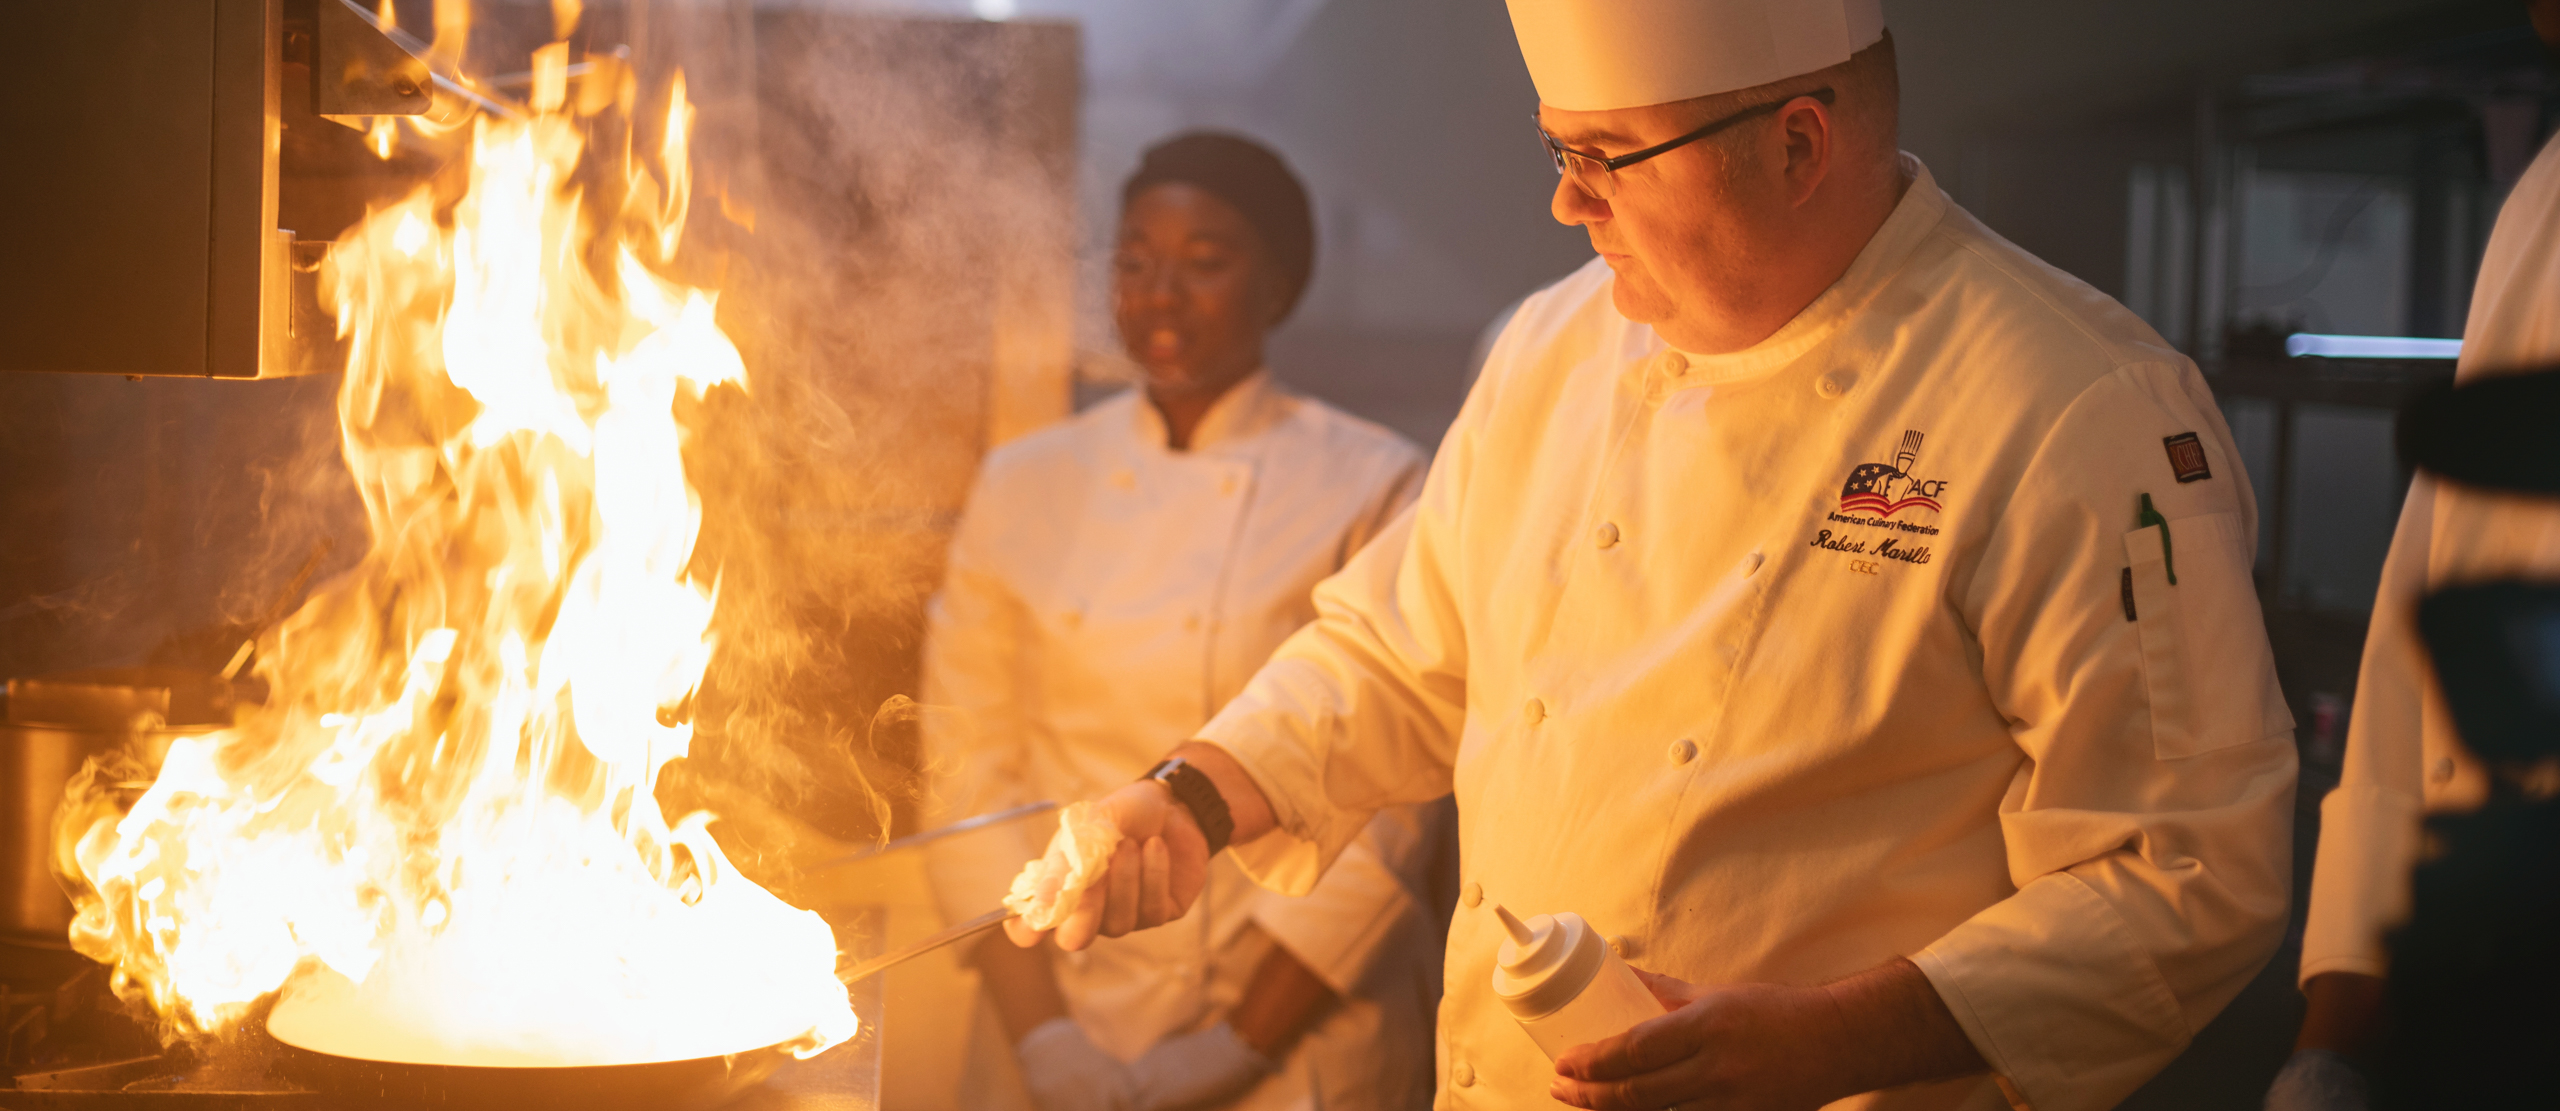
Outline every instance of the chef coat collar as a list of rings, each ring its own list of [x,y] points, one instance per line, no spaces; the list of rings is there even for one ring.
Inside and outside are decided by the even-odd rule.
[[[1899,203],[1838,280],[1777,332],[1750,348],[1716,356],[1685,352],[1688,382],[1703,384],[1751,377],[1787,365],[1829,338],[1872,301],[1875,294],[1896,275],[1915,247],[1939,225],[1950,203],[1920,160],[1906,152],[1899,154],[1898,166],[1911,180]]]
[[[1227,441],[1249,436],[1268,427],[1281,413],[1287,394],[1272,382],[1267,367],[1258,369],[1233,385],[1216,399],[1193,432],[1189,449],[1196,452]],[[1169,452],[1169,431],[1160,412],[1140,386],[1134,416],[1136,433],[1141,444]]]

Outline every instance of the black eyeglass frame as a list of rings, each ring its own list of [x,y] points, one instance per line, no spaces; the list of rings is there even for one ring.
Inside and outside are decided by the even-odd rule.
[[[1572,150],[1544,130],[1543,123],[1536,111],[1532,113],[1533,124],[1547,149],[1560,177],[1569,174],[1567,158],[1579,159],[1597,165],[1607,175],[1707,137],[1759,116],[1773,113],[1800,98],[1810,97],[1827,106],[1835,104],[1836,94],[1831,87],[1825,86],[1810,91],[1754,106],[1720,118],[1682,135],[1644,149],[1613,157],[1598,157]],[[1577,186],[1582,180],[1576,176]]]

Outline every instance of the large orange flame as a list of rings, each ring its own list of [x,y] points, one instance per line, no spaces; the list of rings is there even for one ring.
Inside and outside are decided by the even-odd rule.
[[[685,132],[691,113],[678,84],[657,165],[582,174],[605,150],[553,95],[533,119],[473,125],[467,192],[447,210],[427,188],[372,214],[338,243],[332,262],[340,325],[352,349],[339,401],[344,453],[368,511],[373,547],[363,563],[285,623],[260,656],[272,697],[228,731],[175,744],[150,790],[123,816],[99,805],[108,777],[92,777],[64,830],[87,884],[71,940],[183,1030],[217,1031],[281,988],[304,1024],[356,1028],[387,1058],[582,1065],[714,1055],[778,1043],[812,1054],[855,1032],[829,926],[738,875],[695,814],[670,822],[652,794],[662,767],[689,749],[691,704],[712,655],[716,573],[691,564],[702,511],[684,470],[685,413],[710,390],[746,390],[746,366],[714,320],[713,295],[666,279],[688,212]],[[587,207],[598,179],[621,197],[611,213]]]

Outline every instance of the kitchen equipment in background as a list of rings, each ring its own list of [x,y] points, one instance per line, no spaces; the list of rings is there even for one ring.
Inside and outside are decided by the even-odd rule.
[[[220,678],[227,683],[237,679],[254,657],[257,639],[276,627],[304,597],[304,589],[321,562],[334,547],[334,539],[324,538],[315,542],[307,558],[274,603],[256,624],[245,630],[245,635],[220,672]]]
[[[0,161],[19,170],[0,177],[0,253],[14,262],[0,277],[0,369],[233,378],[277,377],[334,368],[335,323],[316,298],[316,270],[332,239],[362,212],[362,197],[404,185],[424,170],[368,152],[357,120],[431,112],[436,99],[429,70],[339,0],[119,0],[11,5],[9,35],[0,38]]]
[[[144,774],[132,792],[138,797],[175,738],[209,732],[231,724],[231,686],[216,676],[168,669],[109,669],[9,680],[6,713],[0,716],[0,935],[15,943],[65,947],[73,910],[57,881],[53,857],[54,821],[67,784],[92,757],[121,756],[127,768]]]

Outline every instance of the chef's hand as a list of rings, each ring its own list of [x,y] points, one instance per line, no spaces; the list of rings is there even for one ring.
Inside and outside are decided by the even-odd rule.
[[[1129,1067],[1135,1082],[1134,1111],[1180,1111],[1221,1106],[1250,1089],[1276,1067],[1273,1061],[1245,1043],[1228,1024],[1222,1022],[1207,1029],[1166,1039],[1150,1049]]]
[[[1075,897],[1076,903],[1054,926],[1058,946],[1071,951],[1087,947],[1096,935],[1115,937],[1180,918],[1205,886],[1208,857],[1206,840],[1186,808],[1175,802],[1162,784],[1149,780],[1126,785],[1095,801],[1099,818],[1115,826],[1120,838],[1099,879]],[[1027,918],[1016,917],[1003,923],[1009,938],[1022,947],[1036,945],[1043,932],[1034,929]]]
[[[1595,1109],[1719,1108],[1806,1111],[1850,1095],[1905,1084],[1984,1071],[1986,1066],[1918,967],[1900,958],[1833,984],[1805,987],[1766,984],[1698,985],[1638,970],[1639,976],[1671,1013],[1638,1024],[1623,1034],[1573,1048],[1557,1059],[1551,1096],[1572,1106]]]
[[[1096,935],[1114,937],[1170,922],[1184,915],[1205,886],[1209,857],[1206,840],[1189,811],[1160,782],[1145,780],[1122,787],[1097,801],[1105,816],[1117,826],[1122,837],[1102,880],[1082,893],[1077,908],[1058,923],[1055,931],[1058,947],[1072,952],[1089,946]],[[1221,749],[1196,741],[1177,746],[1170,755],[1183,757],[1209,777],[1226,803],[1233,823],[1231,844],[1245,844],[1277,827],[1270,803],[1242,766]],[[1036,946],[1043,934],[1018,917],[1005,922],[1006,933],[1018,946]]]
[[[1022,1038],[1015,1050],[1019,1069],[1038,1111],[1136,1111],[1136,1080],[1131,1068],[1093,1044],[1071,1016],[1050,1019]]]

